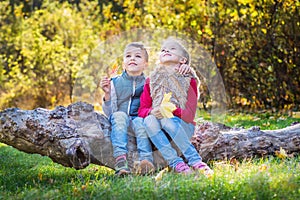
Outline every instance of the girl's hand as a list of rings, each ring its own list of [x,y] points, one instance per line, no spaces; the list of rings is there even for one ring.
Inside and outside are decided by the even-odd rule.
[[[178,72],[179,73],[183,75],[186,74],[190,73],[192,71],[190,66],[186,64],[181,64],[181,65],[175,68]]]
[[[162,119],[163,117],[161,113],[159,108],[153,108],[155,109],[151,110],[150,114],[153,115],[158,119]]]

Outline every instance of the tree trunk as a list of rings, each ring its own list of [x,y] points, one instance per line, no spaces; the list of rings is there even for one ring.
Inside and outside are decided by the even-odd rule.
[[[93,105],[81,102],[77,102],[66,107],[58,106],[53,110],[49,110],[38,108],[34,110],[22,110],[15,108],[6,109],[0,113],[0,142],[10,145],[22,151],[29,153],[36,153],[41,155],[50,157],[53,161],[67,167],[72,167],[76,169],[83,169],[91,163],[112,168],[114,167],[114,159],[112,155],[112,147],[110,139],[110,124],[106,116],[94,111]],[[192,142],[198,150],[204,161],[221,159],[236,158],[243,158],[273,154],[282,147],[289,153],[298,153],[300,150],[300,123],[283,129],[262,131],[257,127],[253,127],[249,129],[232,129],[221,124],[207,123],[196,125],[195,134],[192,139]],[[136,143],[134,135],[130,133],[128,147],[129,167],[133,169],[138,159],[137,156]],[[155,166],[160,168],[168,165],[157,150],[154,153]]]

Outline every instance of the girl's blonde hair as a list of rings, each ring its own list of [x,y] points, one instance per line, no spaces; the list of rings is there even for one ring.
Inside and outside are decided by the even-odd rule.
[[[184,63],[189,65],[191,61],[191,57],[189,53],[183,44],[184,43],[180,40],[176,38],[172,37],[168,37],[167,39],[162,42],[165,43],[170,41],[175,43],[178,44],[178,45],[181,49],[183,53],[183,57],[187,58],[186,59],[186,63]]]

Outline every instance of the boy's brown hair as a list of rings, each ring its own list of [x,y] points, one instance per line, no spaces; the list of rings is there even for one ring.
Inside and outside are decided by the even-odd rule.
[[[131,42],[133,43],[128,43],[130,44],[126,45],[124,52],[125,53],[128,48],[131,47],[135,47],[141,49],[144,53],[146,61],[147,63],[149,58],[148,52],[144,45],[145,44],[143,44],[140,42]]]

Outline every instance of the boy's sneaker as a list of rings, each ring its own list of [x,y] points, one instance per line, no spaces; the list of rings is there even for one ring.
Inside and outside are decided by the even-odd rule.
[[[211,176],[213,174],[213,170],[211,170],[207,164],[201,161],[198,162],[191,167],[195,170],[197,170],[204,173],[204,175],[209,176]]]
[[[144,160],[140,161],[137,171],[137,174],[142,175],[146,175],[153,174],[155,170],[155,169],[154,165],[149,161],[147,160]]]
[[[126,158],[126,155],[121,155],[123,156],[120,156],[116,158],[115,169],[116,172],[114,173],[120,176],[124,176],[125,175],[130,174],[130,169],[128,167],[128,162]]]
[[[191,169],[190,168],[187,164],[183,162],[179,162],[175,167],[174,170],[175,172],[185,174],[187,175],[192,173]]]

